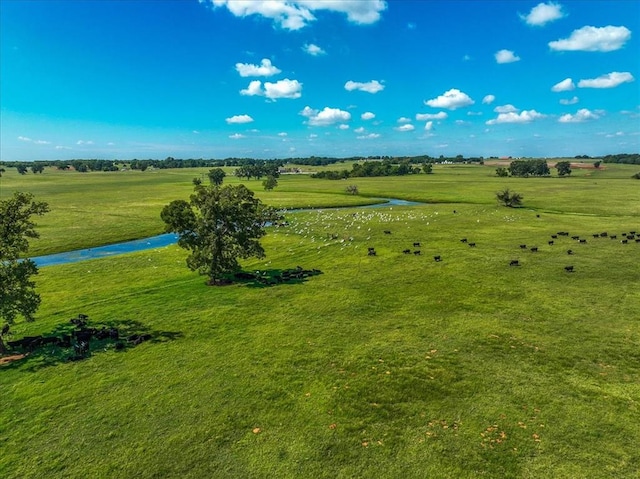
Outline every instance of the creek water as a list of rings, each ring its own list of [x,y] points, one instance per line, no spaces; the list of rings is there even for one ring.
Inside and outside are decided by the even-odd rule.
[[[176,243],[178,239],[178,235],[171,233],[166,233],[146,238],[96,247],[59,253],[35,257],[31,258],[38,267],[42,267],[65,264],[141,251],[168,246]],[[286,210],[286,213],[290,213],[341,209],[353,209],[376,208],[394,206],[413,206],[423,204],[423,203],[409,201],[398,199],[380,199],[382,202],[369,205],[331,208],[297,209]]]

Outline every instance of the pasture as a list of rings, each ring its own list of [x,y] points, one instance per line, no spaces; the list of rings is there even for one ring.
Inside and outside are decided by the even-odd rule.
[[[494,166],[435,166],[433,175],[329,181],[294,175],[281,176],[277,189],[265,193],[257,180],[245,182],[265,203],[287,208],[346,206],[286,215],[290,226],[270,229],[263,242],[267,257],[244,262],[244,270],[273,272],[298,266],[323,272],[304,281],[268,286],[248,282],[213,288],[183,264],[187,253],[175,246],[99,260],[42,268],[36,282],[43,301],[35,322],[14,326],[15,337],[51,333],[79,313],[87,314],[92,322],[147,331],[153,339],[120,352],[104,344],[83,361],[67,362],[56,346],[0,367],[0,478],[177,477],[475,478],[480,477],[635,478],[640,465],[640,242],[622,242],[622,233],[640,232],[640,182],[630,178],[638,167],[607,165],[603,171],[575,170],[570,178],[496,178]],[[192,179],[207,170],[177,170],[80,174],[47,170],[42,175],[3,173],[1,197],[22,189],[49,203],[52,211],[40,220],[41,239],[32,242],[32,254],[45,254],[162,233],[159,210],[171,200],[189,197]],[[524,195],[524,208],[511,209],[496,205],[495,192],[506,186]],[[386,196],[427,203],[410,207],[353,208]],[[360,196],[346,195],[347,184],[357,184]]]

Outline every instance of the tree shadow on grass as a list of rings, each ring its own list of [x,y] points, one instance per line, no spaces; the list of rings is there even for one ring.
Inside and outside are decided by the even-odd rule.
[[[35,337],[45,339],[36,339],[28,345],[15,347],[9,352],[17,356],[24,355],[0,366],[0,370],[17,369],[34,372],[44,368],[72,361],[82,361],[94,355],[109,351],[115,351],[120,354],[134,348],[143,342],[158,343],[180,339],[183,335],[183,332],[154,330],[140,321],[128,319],[96,322],[87,320],[80,326],[71,322],[78,319],[74,318],[70,322],[59,324],[49,332]],[[59,341],[48,343],[54,339]]]
[[[311,277],[322,274],[322,271],[315,269],[308,270],[298,266],[296,268],[288,269],[280,269],[260,270],[253,272],[247,272],[243,271],[233,274],[229,279],[237,283],[245,284],[251,288],[263,288],[281,285],[301,284],[305,282]]]

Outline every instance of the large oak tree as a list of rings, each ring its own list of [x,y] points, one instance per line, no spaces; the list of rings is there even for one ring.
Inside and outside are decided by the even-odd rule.
[[[276,217],[273,210],[263,205],[259,199],[255,198],[253,192],[242,185],[228,185],[221,187],[215,184],[207,186],[196,183],[194,192],[188,202],[184,200],[174,200],[162,209],[161,218],[166,224],[166,231],[179,234],[178,245],[190,251],[187,262],[189,268],[209,277],[209,284],[223,284],[227,275],[240,270],[239,260],[251,257],[264,257],[264,250],[258,240],[266,234],[265,225]]]
[[[22,316],[27,321],[32,321],[40,303],[40,297],[35,290],[35,284],[31,277],[37,274],[38,270],[34,262],[29,259],[20,259],[28,252],[29,240],[39,237],[31,217],[42,215],[49,211],[47,203],[34,200],[31,193],[15,192],[12,198],[0,201],[0,316],[6,323],[0,335],[0,353],[6,352],[3,336],[18,316]]]

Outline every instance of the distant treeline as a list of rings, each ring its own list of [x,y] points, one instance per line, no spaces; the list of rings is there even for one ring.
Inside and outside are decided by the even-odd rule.
[[[423,171],[428,174],[432,173],[432,163],[424,163],[422,168],[413,165],[407,159],[396,163],[393,159],[385,159],[381,161],[366,161],[362,163],[353,163],[351,171],[345,169],[340,171],[321,171],[312,175],[313,178],[331,179],[333,180],[360,177],[400,176],[418,174]]]
[[[640,165],[640,154],[625,154],[607,155],[601,158],[604,163],[614,163],[633,164]]]

